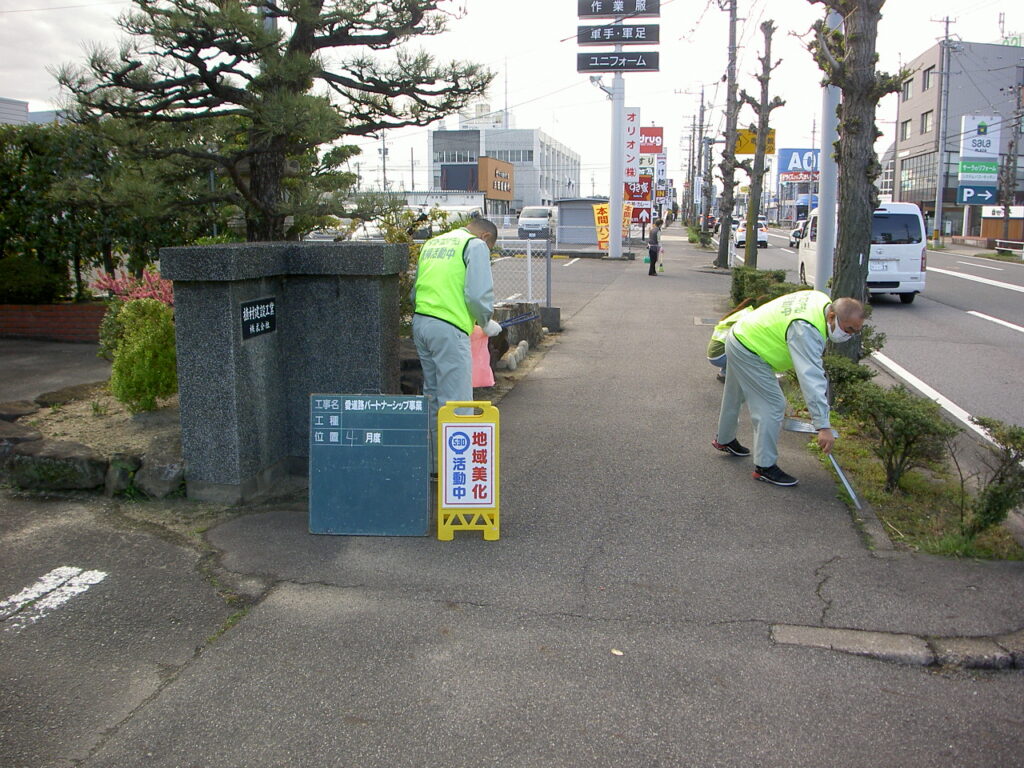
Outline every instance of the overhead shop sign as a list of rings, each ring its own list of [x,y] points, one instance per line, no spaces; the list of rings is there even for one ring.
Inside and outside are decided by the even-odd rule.
[[[631,45],[659,43],[660,26],[655,24],[643,25],[616,24],[604,26],[578,26],[577,45]]]
[[[1001,117],[992,115],[988,116],[969,115],[961,117],[961,133],[957,199],[957,204],[972,205],[990,205],[996,200],[1000,142],[1000,127]]]
[[[583,18],[652,17],[660,16],[660,0],[578,0],[578,17]]]
[[[778,160],[777,165],[780,182],[800,182],[817,181],[819,177],[820,150],[816,148],[801,149],[791,148],[779,148],[778,153]]]
[[[577,72],[652,71],[659,71],[659,54],[655,52],[610,52],[598,54],[577,53]]]
[[[616,50],[611,52],[577,52],[577,73],[624,72],[659,72],[659,53],[647,51],[623,51],[624,46],[648,44],[658,44],[660,40],[660,27],[654,24],[629,24],[635,18],[660,16],[660,0],[578,0],[578,15],[580,19],[611,18],[616,22],[598,26],[577,26],[577,44],[584,46],[606,45],[615,46]]]

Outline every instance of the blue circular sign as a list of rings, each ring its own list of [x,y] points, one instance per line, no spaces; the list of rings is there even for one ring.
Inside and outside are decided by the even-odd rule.
[[[465,432],[455,432],[450,435],[448,439],[448,447],[457,454],[463,453],[470,447],[470,438]]]

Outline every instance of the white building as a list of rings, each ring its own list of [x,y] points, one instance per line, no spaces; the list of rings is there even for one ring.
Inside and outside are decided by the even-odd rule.
[[[539,129],[515,129],[510,116],[504,111],[492,112],[486,104],[478,104],[470,115],[461,115],[459,130],[438,129],[428,132],[428,155],[430,159],[430,188],[434,190],[457,189],[449,179],[461,179],[466,166],[476,166],[481,156],[510,163],[514,166],[514,188],[511,206],[515,211],[533,205],[550,205],[557,199],[580,196],[580,155]]]
[[[58,113],[54,110],[30,112],[28,102],[8,98],[0,97],[0,124],[13,124],[17,125],[33,123],[39,124],[52,122],[58,120]]]

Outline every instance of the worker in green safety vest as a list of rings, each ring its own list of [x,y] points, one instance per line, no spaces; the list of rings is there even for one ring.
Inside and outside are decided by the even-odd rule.
[[[438,407],[450,401],[469,401],[473,399],[470,335],[475,324],[480,326],[489,337],[501,333],[501,326],[491,319],[494,301],[490,254],[497,241],[497,228],[489,220],[476,217],[466,226],[430,239],[421,247],[413,295],[414,304],[413,337],[423,370],[423,394],[427,397],[432,472],[436,473],[436,436]]]
[[[740,407],[746,401],[754,431],[754,479],[781,486],[795,486],[798,480],[777,467],[778,437],[785,414],[786,401],[775,373],[794,370],[817,433],[818,444],[825,453],[830,452],[835,438],[830,426],[827,384],[822,360],[827,340],[842,344],[862,329],[865,318],[864,305],[851,298],[832,299],[822,291],[806,290],[788,294],[767,303],[745,315],[734,324],[724,343],[728,361],[717,435],[712,444],[717,449],[735,456],[749,456],[751,451],[739,443],[736,432]]]

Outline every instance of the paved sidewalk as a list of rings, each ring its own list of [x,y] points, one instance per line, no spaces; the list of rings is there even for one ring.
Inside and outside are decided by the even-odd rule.
[[[1024,764],[1024,671],[965,669],[964,659],[992,656],[991,667],[1004,667],[1013,654],[946,638],[1000,637],[1024,627],[1024,563],[963,562],[869,549],[826,470],[796,434],[783,434],[779,464],[801,480],[797,488],[776,488],[752,480],[750,460],[730,457],[711,448],[722,389],[704,355],[712,321],[725,312],[730,277],[706,268],[713,255],[666,235],[666,272],[650,278],[643,262],[587,261],[562,315],[566,330],[536,368],[502,401],[502,528],[500,542],[484,542],[479,534],[457,534],[455,540],[310,536],[304,504],[284,504],[232,519],[205,534],[219,554],[217,565],[259,596],[251,612],[186,663],[162,668],[159,689],[101,732],[80,768],[334,766],[369,768],[595,768],[707,766],[1012,766]],[[745,415],[739,439],[751,437]]]
[[[207,534],[226,570],[262,581],[269,590],[251,613],[111,734],[84,766],[474,766],[856,766],[1021,765],[1024,679],[1021,672],[933,671],[913,665],[928,648],[896,636],[1000,635],[1024,626],[1024,567],[1019,563],[952,562],[931,557],[869,551],[827,473],[794,434],[782,437],[780,464],[802,481],[795,489],[779,489],[752,481],[750,462],[711,449],[721,389],[703,355],[710,329],[700,321],[723,314],[729,277],[704,271],[709,255],[675,240],[666,242],[666,272],[652,279],[641,262],[588,264],[608,282],[570,315],[563,335],[537,368],[502,401],[502,538],[493,544],[463,533],[453,541],[309,536],[303,505],[288,505],[229,521]],[[899,664],[828,649],[857,649],[861,640]],[[863,630],[883,635],[822,634],[823,629]]]

